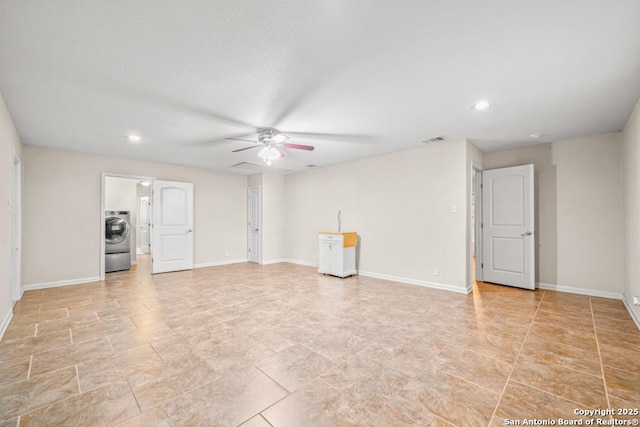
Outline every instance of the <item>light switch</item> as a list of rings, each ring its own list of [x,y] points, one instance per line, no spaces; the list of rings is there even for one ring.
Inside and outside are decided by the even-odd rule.
[[[451,208],[451,212],[453,213],[457,213],[457,207],[456,205],[452,205]]]

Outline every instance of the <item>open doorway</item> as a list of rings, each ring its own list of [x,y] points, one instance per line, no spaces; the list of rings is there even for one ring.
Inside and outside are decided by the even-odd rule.
[[[475,286],[478,281],[482,281],[482,168],[474,163],[471,163],[471,183],[470,206],[470,257],[471,287]]]
[[[151,257],[151,239],[149,229],[149,218],[154,177],[109,173],[103,172],[101,190],[101,239],[100,262],[100,276],[103,281],[107,272],[127,270],[141,262],[142,266],[149,266]],[[141,212],[142,200],[146,200],[149,210]],[[142,229],[141,216],[147,217],[146,230]],[[142,244],[144,239],[149,239],[146,247],[147,251],[143,253]]]

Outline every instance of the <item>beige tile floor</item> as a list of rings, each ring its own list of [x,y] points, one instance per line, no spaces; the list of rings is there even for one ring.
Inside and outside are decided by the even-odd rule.
[[[620,301],[539,290],[534,292],[479,283],[471,296],[362,277],[342,279],[319,275],[311,268],[285,264],[266,266],[242,264],[151,276],[144,256],[135,270],[109,274],[105,282],[26,292],[0,345],[0,426],[80,426],[103,425],[144,426],[297,426],[504,425],[504,420],[576,418],[574,409],[640,408],[640,333]]]

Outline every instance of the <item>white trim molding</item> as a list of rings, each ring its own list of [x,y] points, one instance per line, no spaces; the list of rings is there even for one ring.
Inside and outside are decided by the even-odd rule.
[[[631,317],[634,321],[639,330],[640,328],[640,318],[636,312],[633,307],[633,303],[627,300],[627,298],[623,296],[622,300],[625,306],[630,314]]]
[[[558,291],[561,292],[592,296],[613,299],[623,299],[623,295],[620,293],[605,291],[582,288],[573,287],[561,285],[542,283],[538,282],[540,283],[536,283],[536,287],[541,289]]]
[[[273,264],[284,263],[289,262],[285,259],[275,259],[273,260],[262,261],[258,264],[265,265],[269,265]]]
[[[90,283],[97,282],[101,281],[99,276],[93,276],[95,277],[81,278],[82,279],[65,280],[50,282],[36,284],[24,285],[22,288],[22,294],[26,291],[58,287],[74,285]]]
[[[457,286],[409,278],[389,275],[364,271],[359,271],[359,275],[366,277],[376,278],[391,281],[437,289],[466,294],[471,291],[465,286]]]
[[[243,259],[238,259],[221,261],[204,263],[194,264],[193,269],[201,268],[214,267],[218,266],[229,265],[248,262],[248,258],[241,258]]]
[[[461,286],[460,287],[451,285],[438,283],[403,277],[389,275],[378,273],[359,270],[358,275],[365,277],[375,278],[390,281],[438,289],[460,293],[468,294],[472,289],[471,287]],[[306,261],[291,259],[284,259],[283,262],[317,268],[319,264]]]
[[[0,327],[0,341],[1,341],[8,327],[13,316],[13,312],[11,309],[7,314]]]
[[[282,262],[311,267],[313,267],[317,268],[319,265],[316,263],[299,260],[293,259],[283,259]]]

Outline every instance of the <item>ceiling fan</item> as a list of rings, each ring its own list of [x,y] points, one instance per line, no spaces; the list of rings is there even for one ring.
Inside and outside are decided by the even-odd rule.
[[[262,147],[258,155],[269,167],[272,163],[272,161],[283,157],[286,155],[282,149],[282,148],[303,150],[308,151],[313,151],[316,147],[308,145],[287,143],[289,137],[281,132],[277,129],[272,127],[258,128],[258,141],[239,138],[224,138],[228,140],[234,140],[252,142],[257,145],[254,145],[234,150],[231,152],[238,152],[255,148]]]

